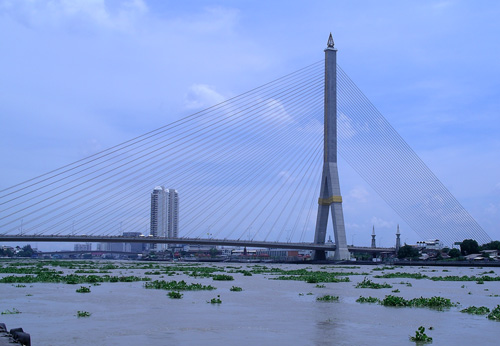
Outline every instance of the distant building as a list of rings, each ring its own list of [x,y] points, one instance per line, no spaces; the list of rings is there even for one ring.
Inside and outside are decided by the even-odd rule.
[[[160,237],[167,238],[167,192],[163,186],[156,186],[151,194],[151,200],[150,223],[150,234],[154,237]],[[165,249],[164,244],[153,244],[151,249],[157,250],[161,250]]]
[[[100,243],[98,244],[97,245],[97,251],[101,251],[118,252],[123,252],[124,250],[124,244],[122,243]]]
[[[179,199],[177,190],[173,189],[168,189],[168,213],[167,217],[168,217],[167,221],[168,225],[167,229],[168,233],[168,238],[178,238],[179,212]]]
[[[90,243],[87,243],[83,244],[75,244],[74,247],[74,251],[91,251],[92,249],[92,244]]]
[[[443,248],[443,244],[440,240],[436,239],[432,239],[430,240],[422,241],[418,241],[416,245],[417,245],[417,247],[423,248],[429,250],[440,250]]]
[[[126,252],[141,253],[144,249],[144,244],[142,243],[125,243],[124,242],[123,247],[124,252]],[[125,237],[129,237],[134,238],[132,237],[140,238],[142,234],[139,232],[123,232],[123,236]]]
[[[156,186],[151,194],[151,200],[150,223],[150,235],[157,237],[167,237],[167,192],[163,186]]]
[[[178,238],[179,232],[179,198],[177,190],[173,189],[166,189],[162,186],[156,186],[151,194],[150,228],[150,236],[172,239]],[[156,244],[152,247],[157,250],[164,250],[167,246],[164,244]]]

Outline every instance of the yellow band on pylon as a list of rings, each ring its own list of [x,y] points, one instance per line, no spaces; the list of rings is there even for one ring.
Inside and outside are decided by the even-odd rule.
[[[329,205],[333,203],[342,203],[342,197],[340,196],[332,196],[326,199],[319,198],[318,200],[318,204],[321,205]]]

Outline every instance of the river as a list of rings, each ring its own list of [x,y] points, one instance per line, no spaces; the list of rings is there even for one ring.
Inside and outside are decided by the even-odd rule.
[[[416,345],[409,338],[420,325],[426,327],[426,333],[434,339],[432,345],[499,345],[500,322],[488,320],[484,315],[480,316],[461,313],[460,310],[472,305],[493,308],[500,304],[500,281],[477,283],[473,281],[434,281],[427,279],[395,278],[376,279],[372,276],[392,272],[421,273],[428,276],[465,275],[470,276],[493,270],[488,276],[497,277],[500,273],[500,268],[408,267],[380,270],[373,266],[352,267],[329,265],[325,266],[313,265],[267,264],[265,266],[285,270],[300,269],[319,270],[327,272],[352,272],[364,275],[349,275],[350,282],[315,284],[302,281],[272,280],[276,276],[268,273],[245,276],[241,273],[230,273],[235,281],[215,281],[209,277],[193,277],[181,272],[168,276],[150,275],[153,280],[181,280],[215,286],[215,291],[182,291],[183,299],[170,299],[165,290],[144,288],[144,282],[105,282],[98,286],[83,285],[91,288],[91,293],[82,294],[74,291],[81,286],[62,283],[28,283],[21,285],[6,283],[0,283],[0,311],[16,309],[22,313],[0,315],[0,322],[6,323],[8,328],[21,327],[31,335],[32,345],[270,345]],[[356,299],[361,296],[383,298],[391,293],[406,299],[437,296],[448,298],[461,305],[440,311],[428,308],[402,307],[387,307],[377,304],[356,303]],[[111,270],[111,275],[132,275],[144,277],[148,269],[137,269],[138,262],[115,262],[121,268]],[[203,264],[202,267],[216,267],[227,272],[235,269],[250,270],[255,268],[253,264]],[[354,287],[366,277],[377,283],[389,283],[393,288],[374,289]],[[338,296],[339,301],[323,302],[315,299],[326,294]],[[78,310],[90,312],[92,316],[80,318],[76,316]],[[206,303],[220,295],[221,304]],[[53,267],[66,273],[73,273],[74,269]],[[242,287],[242,292],[229,291],[232,286]],[[173,264],[157,263],[161,268]],[[4,260],[0,265],[6,267],[9,262]],[[4,273],[0,277],[11,275]]]

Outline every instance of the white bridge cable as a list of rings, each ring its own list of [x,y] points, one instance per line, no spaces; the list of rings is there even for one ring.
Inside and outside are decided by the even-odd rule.
[[[342,70],[338,66],[339,124],[339,153],[399,215],[416,233],[425,238],[437,237],[448,244],[472,237],[481,242],[489,242],[490,238],[408,145]]]
[[[183,156],[182,157],[183,159],[187,159],[188,158],[184,156],[185,151],[181,151],[183,150],[179,151],[181,152]],[[103,194],[105,194],[106,191],[105,190]],[[117,193],[117,195],[120,195],[120,193]],[[117,180],[120,181],[121,177],[120,179]],[[188,154],[191,155],[191,154],[192,153]],[[214,138],[213,136],[212,139]],[[171,158],[170,156],[169,158]],[[135,183],[137,183],[136,181]],[[123,198],[123,195],[122,196]]]
[[[168,171],[164,176],[175,182],[175,186],[184,186],[186,182],[198,181],[201,177],[207,180],[223,176],[225,181],[232,181],[235,175],[240,175],[242,170],[251,177],[252,171],[248,169],[251,163],[246,161],[242,161],[236,166],[229,169],[222,173],[217,169],[210,170],[207,175],[203,169],[208,165],[200,166],[195,163],[183,163],[181,166],[175,165],[176,173]],[[259,153],[262,157],[262,160],[274,158],[273,156],[263,152],[258,149],[251,149],[249,152],[247,148],[241,147],[236,151],[225,148],[215,151],[211,148],[211,154],[205,157],[208,161],[223,159],[230,160],[231,157],[237,157],[243,154],[251,155]],[[249,129],[258,131],[262,134],[267,133],[272,134],[274,124],[278,125],[283,122],[278,119],[273,119],[273,121],[257,128],[251,128]],[[182,194],[182,200],[189,200],[200,193],[192,190]],[[204,203],[208,205],[204,209],[208,214],[212,214],[209,208],[214,208],[217,201],[212,202],[204,198]],[[195,204],[191,204],[186,207],[181,208],[183,213],[188,215],[197,208]],[[242,141],[253,138],[254,134],[249,133],[238,140]],[[300,106],[299,110],[308,109],[311,105],[311,101],[306,104]],[[183,235],[188,236],[187,225],[183,223]],[[276,143],[276,149],[284,145],[277,142],[280,137],[274,139]],[[218,196],[218,193],[211,193],[210,195]],[[201,154],[205,156],[205,151],[201,150]],[[225,199],[219,198],[218,201],[222,201]],[[297,143],[297,138],[293,140]],[[268,155],[264,159],[264,154]],[[179,181],[178,176],[182,177]]]
[[[0,211],[0,212],[4,212],[15,207],[18,207],[15,212],[7,215],[6,217],[12,216],[13,214],[18,213],[39,203],[42,203],[57,196],[95,179],[126,165],[144,158],[155,153],[156,153],[155,157],[165,152],[159,152],[159,150],[167,148],[170,149],[171,144],[175,143],[179,147],[178,141],[185,139],[189,140],[194,133],[188,133],[187,136],[184,132],[180,134],[181,138],[178,138],[179,135],[169,138],[170,142],[166,143],[163,141],[159,143],[164,145],[157,147],[148,147],[146,153],[133,158],[117,167],[111,168],[107,171],[95,176],[93,174],[101,170],[101,168],[58,186],[37,196],[30,196],[29,200],[12,205]],[[246,114],[245,112],[252,108],[256,109],[266,107],[266,103],[273,99],[272,97],[268,97],[267,99],[259,100],[258,105],[254,104],[237,112],[233,112],[232,116],[238,118]],[[209,127],[214,126],[220,123],[224,124],[228,122],[227,117],[223,117],[201,128],[197,127],[195,133],[203,134],[202,130],[210,133]],[[89,176],[88,180],[80,182],[64,190],[54,194],[48,194],[48,193],[75,182]],[[32,203],[27,207],[19,208],[20,205],[27,202]],[[286,91],[291,92],[289,87],[273,97],[277,97]],[[46,197],[37,202],[33,202],[36,198],[41,196]],[[144,149],[134,154],[135,155],[145,153]],[[125,159],[123,158],[113,163],[119,163]],[[109,164],[103,167],[108,169],[112,164]],[[304,85],[308,85],[312,83],[309,80],[308,83],[304,83]],[[238,117],[234,115],[241,113]],[[318,81],[320,77],[315,80]]]
[[[383,162],[382,167],[395,173],[401,179],[405,179],[405,183],[410,184],[412,179],[407,172],[411,171],[408,167],[404,167],[405,162],[401,157],[398,161],[398,156],[393,153],[391,156],[393,160],[399,163],[399,167],[395,167],[387,164],[377,156],[383,153],[387,153],[391,150],[391,146],[387,145],[381,149],[378,145],[379,144],[375,139],[371,138],[367,140],[371,145],[369,158],[356,158],[357,162],[362,159],[365,159],[364,164],[369,165],[371,168],[372,174],[365,178],[373,187],[379,176],[377,173],[380,169],[379,165]],[[378,189],[375,187],[374,189],[379,192],[384,199],[388,200],[383,194],[388,191],[396,192],[398,196],[402,195],[405,196],[405,193],[401,193],[400,188],[401,188],[400,183],[394,181],[391,185],[387,180],[383,179],[379,183],[382,187]],[[399,200],[394,198],[394,196],[389,196],[392,197],[392,207],[401,215],[400,210],[397,208],[400,207]],[[422,198],[418,195],[423,191],[410,185],[403,188],[407,190],[412,188],[416,190],[413,196],[414,197]],[[363,153],[367,151],[366,147],[359,147],[354,151],[363,157]],[[414,207],[406,210],[407,214],[418,212]],[[416,221],[428,221],[429,218],[420,218]],[[352,132],[352,127],[348,129]],[[436,237],[436,232],[432,234]],[[357,144],[361,143],[358,139]],[[391,206],[391,201],[388,201]],[[442,230],[447,232],[447,229]]]
[[[421,200],[429,197],[421,192],[427,192],[429,184],[433,186],[436,191],[435,185],[432,181],[426,178],[425,184],[420,186],[415,184],[416,177],[427,176],[428,171],[422,173],[420,168],[412,164],[407,167],[406,168],[408,153],[403,152],[403,156],[400,155],[401,145],[397,148],[393,146],[391,142],[384,138],[385,142],[384,146],[380,145],[380,138],[371,138],[367,139],[371,145],[370,159],[373,161],[368,164],[373,168],[382,163],[382,167],[396,173],[404,185],[402,187],[407,190],[413,187],[412,196],[416,196]],[[374,154],[386,154],[391,151],[393,150],[391,157],[392,160],[389,165]],[[392,182],[393,189],[398,191],[397,195],[401,195],[401,182],[395,181],[393,178]],[[442,231],[453,231],[448,227],[451,225],[444,225],[445,229]],[[382,190],[384,192],[392,190],[385,185]],[[417,221],[433,219],[428,217],[424,218],[420,217]],[[376,132],[377,136],[383,133],[385,131],[380,130]],[[372,173],[369,177],[372,178],[379,176]],[[360,101],[356,101],[356,106],[360,105]],[[408,210],[413,213],[415,208],[414,208]],[[356,152],[361,152],[364,150],[357,150]],[[397,166],[394,166],[394,162],[397,162]],[[443,188],[438,186],[438,190]],[[448,205],[444,205],[445,210]],[[427,224],[426,228],[431,228]],[[357,141],[358,145],[361,141]],[[402,195],[405,195],[404,190]],[[390,169],[387,168],[391,165]],[[400,204],[396,204],[397,207]]]
[[[211,223],[217,223],[235,208],[233,207],[239,205],[244,201],[247,201],[252,198],[244,194],[244,190],[250,187],[250,189],[257,188],[254,184],[258,181],[266,178],[261,175],[268,170],[275,169],[278,171],[286,167],[286,163],[290,161],[289,158],[284,155],[290,146],[295,146],[304,141],[303,137],[296,136],[286,143],[274,143],[274,149],[269,150],[264,153],[258,149],[253,150],[249,155],[258,154],[263,162],[272,162],[269,167],[264,165],[256,166],[252,162],[248,162],[233,174],[241,174],[241,178],[245,183],[232,190],[229,194],[224,195],[224,198],[219,198],[211,203],[212,209],[220,214],[216,219],[211,221]],[[192,219],[182,226],[187,237],[195,231],[201,228],[202,224],[208,223],[208,219],[215,216],[210,210],[203,219]],[[313,125],[309,124],[304,129],[305,132],[312,129]],[[317,100],[316,105],[322,108],[321,100]],[[315,118],[310,115],[304,118],[306,120]],[[255,170],[249,170],[254,166]],[[196,221],[196,225],[190,225]],[[239,172],[243,169],[243,173]],[[232,180],[231,176],[228,180]]]
[[[175,176],[170,175],[169,177],[173,180],[175,180]],[[191,180],[191,176],[187,176],[189,177],[187,179]],[[226,154],[226,158],[228,156],[227,152]],[[177,164],[175,167],[178,168]],[[196,168],[194,171],[197,172]],[[266,124],[269,125],[273,125],[271,124]],[[195,178],[194,180],[196,180]]]
[[[93,164],[89,165],[81,164],[73,169],[71,169],[71,173],[60,177],[64,172],[57,174],[58,178],[42,185],[33,183],[30,186],[38,185],[33,189],[28,191],[28,188],[23,189],[23,193],[15,195],[10,199],[3,201],[0,200],[0,205],[9,204],[7,208],[0,210],[2,212],[15,208],[26,202],[26,200],[15,204],[9,202],[28,196],[28,201],[32,201],[37,198],[49,194],[53,191],[74,183],[85,177],[90,176],[106,168],[111,167],[117,163],[136,156],[141,153],[151,154],[151,150],[160,144],[168,141],[173,142],[180,136],[184,135],[187,130],[191,129],[187,126],[193,126],[191,119],[188,119],[183,122],[179,122],[172,126],[142,139],[136,143],[129,143],[126,150],[115,149],[116,156],[110,156],[110,153],[92,160]],[[268,85],[266,92],[255,92],[251,94],[245,94],[245,97],[241,99],[234,99],[230,102],[225,102],[216,108],[211,107],[205,111],[198,112],[198,116],[195,120],[206,122],[210,121],[209,117],[220,116],[216,111],[231,114],[233,110],[241,108],[241,103],[246,102],[245,106],[255,105],[255,96],[261,98],[261,102],[265,102],[265,98],[273,97],[268,93],[282,86],[281,85],[289,80],[280,80],[278,85]],[[292,81],[294,85],[305,84],[311,80],[312,71],[301,71],[297,79]],[[43,189],[62,181],[74,176],[78,177],[59,185],[49,190],[44,190]],[[323,71],[319,70],[312,77],[322,78]],[[100,167],[83,175],[78,175],[95,167]],[[39,195],[33,196],[32,193],[42,190]],[[126,154],[130,155],[122,157],[118,160],[117,158]],[[108,165],[102,165],[107,162],[111,162]],[[304,73],[310,73],[304,77]],[[142,147],[140,151],[135,150]],[[150,141],[144,142],[147,138]],[[142,144],[132,145],[142,142]],[[75,170],[82,167],[79,171]],[[74,184],[71,188],[75,188]],[[13,193],[4,196],[12,195]]]
[[[13,234],[21,229],[15,224],[22,223],[24,234],[69,234],[106,235],[116,233],[119,224],[124,223],[124,231],[149,232],[150,194],[155,185],[163,185],[179,190],[180,206],[180,236],[242,238],[246,235],[253,240],[264,237],[264,241],[272,237],[279,241],[286,232],[288,242],[297,237],[301,242],[312,237],[321,175],[321,152],[323,137],[323,104],[324,64],[323,60],[206,109],[88,157],[0,191],[0,234]],[[483,243],[492,240],[371,103],[342,69],[338,66],[338,152],[346,161],[416,233],[425,238],[438,238],[448,244],[471,237]]]
[[[185,122],[194,120],[202,114],[206,113],[232,102],[236,99],[243,98],[266,89],[270,86],[279,83],[286,82],[287,79],[292,78],[307,71],[312,68],[321,68],[323,64],[323,59],[312,64],[250,90],[195,113],[154,130],[148,132],[144,134],[131,139],[79,160],[25,181],[11,186],[0,191],[0,193],[11,191],[6,194],[0,196],[2,198],[30,187],[41,183],[85,165],[140,142]]]
[[[119,193],[118,194],[119,196]]]
[[[78,217],[78,214],[74,214],[71,216],[66,218],[65,221],[71,221],[71,219],[76,220],[74,219]],[[85,212],[88,212],[91,208],[87,208],[83,211]],[[77,207],[81,207],[85,205],[85,203],[82,203],[82,204]],[[74,200],[79,200],[81,197],[79,194],[77,199]],[[143,209],[146,211],[147,211],[148,208],[147,207]],[[68,211],[66,210],[61,214],[64,214]],[[151,188],[151,184],[148,188],[149,191]],[[95,195],[89,194],[90,196],[95,197]],[[105,194],[101,194],[100,197],[104,195]],[[119,193],[115,195],[120,195]],[[82,222],[78,221],[80,225],[80,223]],[[45,216],[47,215],[43,215],[41,216]],[[39,226],[41,225],[37,225],[37,227]],[[36,233],[40,233],[42,232],[38,232]],[[83,192],[83,191],[84,190],[80,191]],[[66,227],[67,228],[71,226]],[[59,233],[61,232],[60,230]],[[155,185],[154,183],[153,185]],[[61,216],[60,214],[59,216]],[[53,221],[52,219],[51,221]]]

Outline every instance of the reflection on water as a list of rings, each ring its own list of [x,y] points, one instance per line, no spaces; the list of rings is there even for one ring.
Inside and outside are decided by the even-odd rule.
[[[489,297],[500,292],[500,282],[486,282],[481,285],[474,282],[460,282],[407,279],[370,279],[393,284],[393,289],[355,289],[355,284],[363,279],[364,275],[350,276],[351,282],[341,283],[326,283],[324,289],[301,281],[270,280],[270,275],[256,274],[250,276],[234,273],[235,281],[214,281],[210,278],[195,278],[182,274],[163,278],[167,280],[182,280],[216,286],[216,291],[185,291],[182,299],[169,299],[164,290],[145,290],[141,282],[121,283],[107,283],[91,287],[91,293],[81,294],[75,292],[78,285],[38,283],[21,287],[9,284],[0,284],[0,311],[15,308],[23,313],[16,315],[2,315],[0,319],[10,327],[22,327],[32,335],[33,345],[190,345],[194,344],[213,345],[229,344],[256,345],[415,345],[408,339],[420,325],[434,328],[427,333],[434,339],[433,345],[497,344],[496,336],[500,324],[484,317],[459,313],[460,309],[471,305],[493,307],[500,303],[500,297]],[[391,308],[373,304],[359,304],[354,301],[361,295],[381,298],[399,288],[399,295],[407,299],[418,297],[442,296],[461,303],[461,307],[440,311],[423,308]],[[477,275],[485,270],[478,268],[405,267],[395,270],[407,272],[421,272],[429,276],[450,275]],[[370,267],[345,269],[328,266],[325,270],[365,272],[370,276],[381,274]],[[145,269],[119,269],[112,271],[117,275],[144,275]],[[327,294],[340,296],[339,302],[318,302],[315,298]],[[93,314],[88,318],[76,318],[77,310],[89,311]],[[287,269],[305,268],[305,265],[271,265]],[[206,302],[219,295],[223,304],[215,305]],[[243,287],[243,292],[232,292],[228,289],[233,285]],[[496,274],[487,274],[494,276],[500,274],[500,269],[493,269]]]

